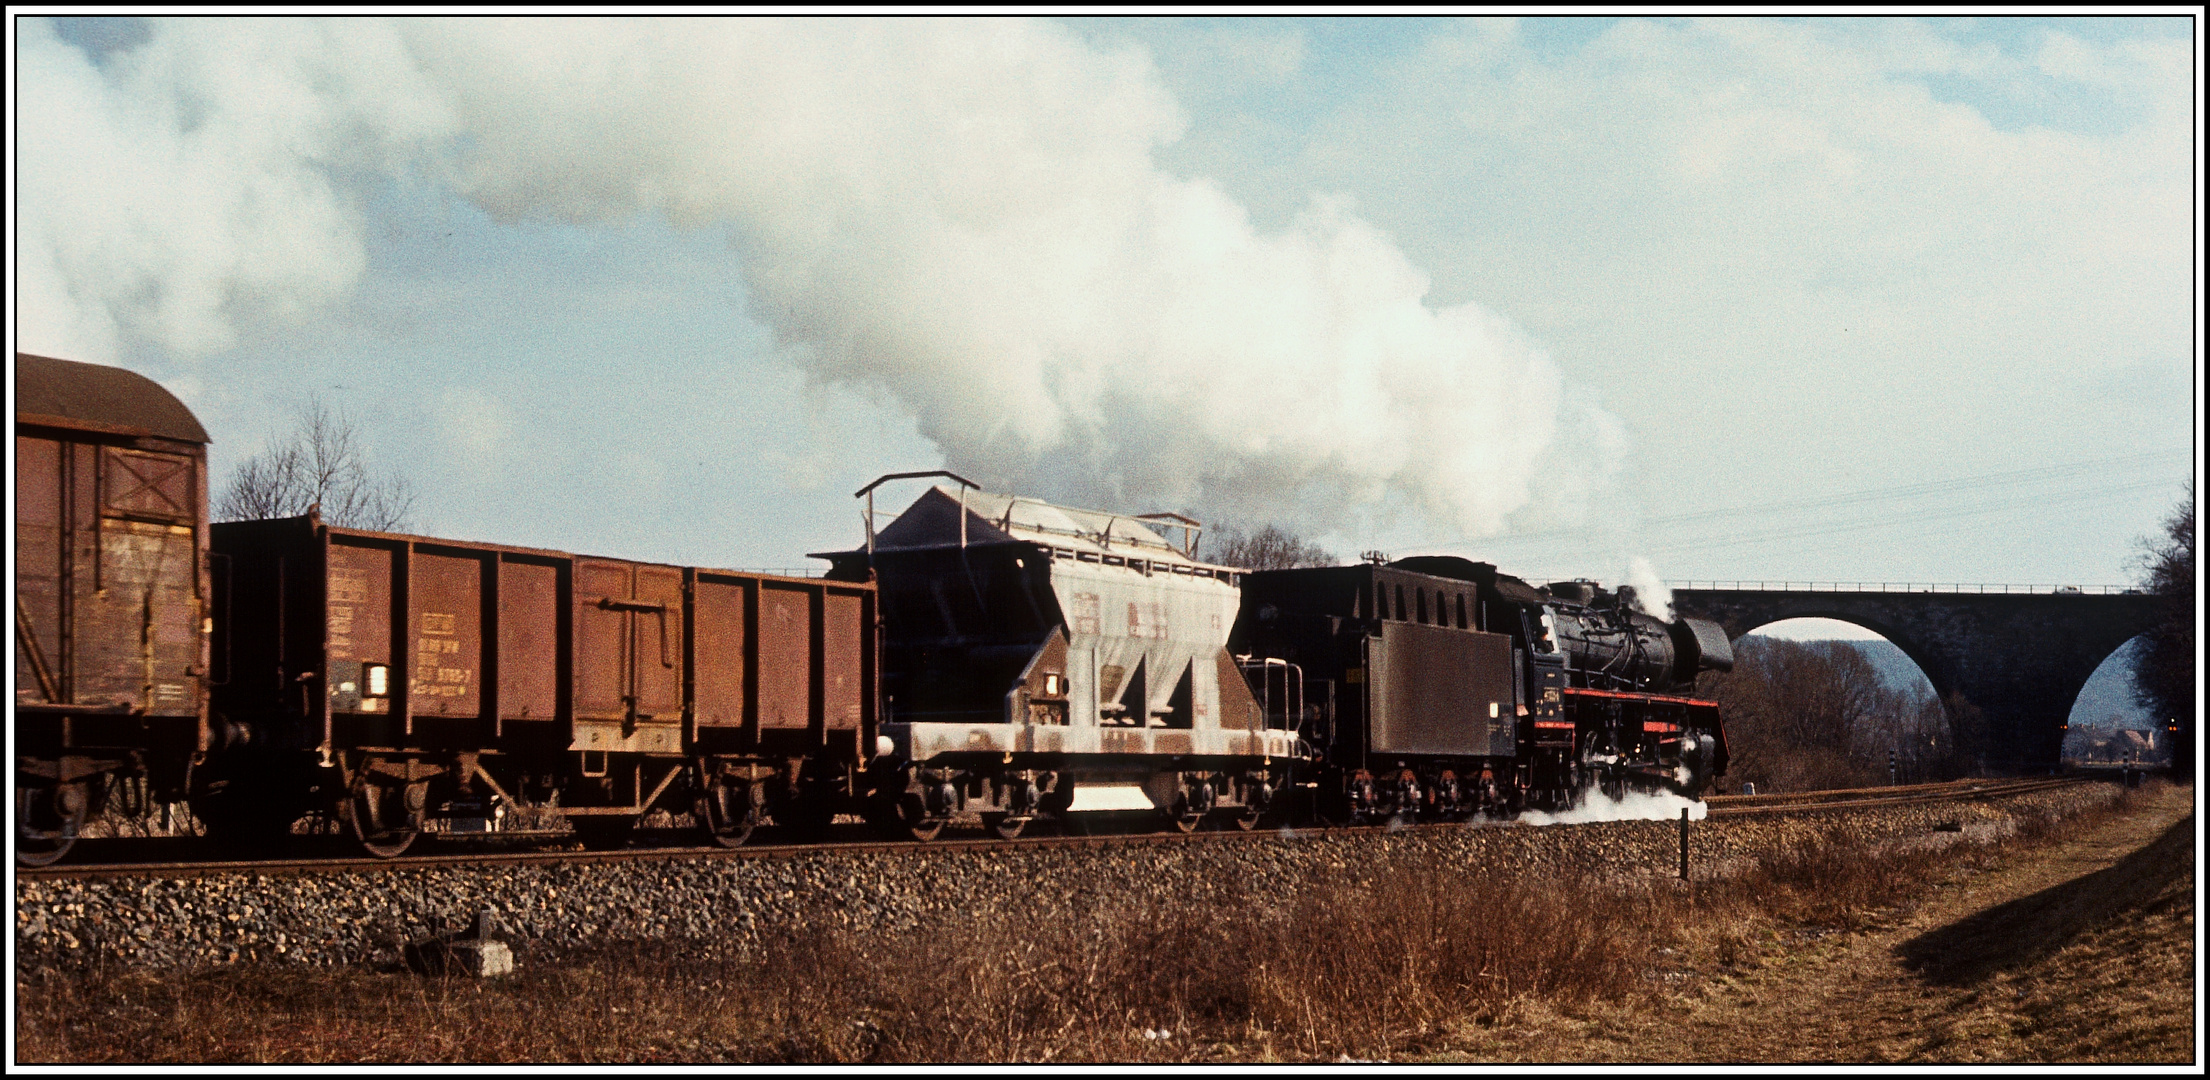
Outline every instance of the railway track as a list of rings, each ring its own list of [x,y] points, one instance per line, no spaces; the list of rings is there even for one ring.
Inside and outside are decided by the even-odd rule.
[[[1709,818],[1742,817],[1833,809],[1854,809],[1928,803],[1967,801],[2017,795],[2093,782],[2084,776],[2003,780],[1977,780],[1878,788],[1746,796],[1714,796],[1706,798]]]
[[[998,850],[1228,842],[1298,836],[1319,838],[1468,828],[1464,822],[1385,826],[1339,826],[1249,831],[1149,832],[1102,832],[1037,835],[1008,840],[991,837],[950,837],[926,843],[859,839],[864,830],[857,826],[838,826],[843,835],[824,842],[766,842],[735,849],[683,845],[675,832],[642,831],[640,838],[671,843],[612,851],[490,849],[482,840],[448,840],[442,849],[390,859],[311,853],[291,858],[242,860],[213,856],[191,857],[194,841],[86,841],[82,855],[93,856],[106,845],[136,843],[145,856],[130,860],[70,862],[41,868],[17,868],[18,880],[58,880],[132,877],[175,878],[240,873],[295,875],[444,868],[720,859],[777,859],[833,852]],[[2092,782],[2083,776],[2008,780],[1981,780],[1864,789],[1706,798],[1708,820],[2001,798]],[[1536,827],[1514,822],[1498,822],[1477,827],[1517,828]],[[306,845],[335,838],[300,838]]]

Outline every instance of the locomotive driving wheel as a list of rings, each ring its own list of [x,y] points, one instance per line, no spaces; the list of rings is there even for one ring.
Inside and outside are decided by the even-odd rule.
[[[15,802],[17,861],[24,866],[44,866],[53,864],[66,855],[79,837],[86,817],[89,798],[81,783],[35,786],[18,784]]]
[[[377,782],[364,772],[354,783],[347,799],[346,814],[351,831],[364,850],[379,858],[394,858],[408,850],[421,833],[426,814],[428,783],[390,784]]]

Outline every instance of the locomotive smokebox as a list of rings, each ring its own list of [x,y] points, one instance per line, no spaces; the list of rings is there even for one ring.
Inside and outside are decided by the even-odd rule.
[[[1723,628],[1711,621],[1684,617],[1672,624],[1670,630],[1674,640],[1678,662],[1675,674],[1676,681],[1683,683],[1691,682],[1700,671],[1730,671],[1734,665],[1734,657],[1730,642]]]

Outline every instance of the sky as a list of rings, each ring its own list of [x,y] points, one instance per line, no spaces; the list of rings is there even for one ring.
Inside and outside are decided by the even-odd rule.
[[[947,468],[989,487],[1087,507],[1289,527],[1339,555],[1460,553],[1531,579],[2121,584],[2191,478],[2199,425],[2198,21],[2159,16],[2112,19],[1299,19],[535,21],[12,19],[15,349],[136,369],[175,391],[208,427],[216,488],[313,398],[353,414],[375,463],[412,481],[418,533],[696,565],[783,569],[862,540],[856,490],[882,473]],[[911,482],[881,493],[887,510],[920,494]]]

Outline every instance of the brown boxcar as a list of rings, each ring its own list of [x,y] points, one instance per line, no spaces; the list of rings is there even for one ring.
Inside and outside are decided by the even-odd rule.
[[[16,354],[16,540],[15,819],[18,859],[31,865],[54,861],[69,849],[83,823],[113,793],[142,807],[148,797],[169,803],[184,797],[192,764],[210,746],[203,691],[207,668],[206,433],[188,409],[158,383],[123,369]]]
[[[765,815],[788,824],[821,825],[849,799],[856,771],[875,750],[875,589],[869,585],[654,564],[338,528],[309,517],[215,525],[214,560],[230,587],[216,648],[215,713],[264,753],[242,758],[227,814],[271,825],[320,808],[338,814],[373,852],[396,854],[434,817],[464,828],[492,828],[501,806],[558,811],[591,843],[614,843],[653,808],[690,813],[721,844],[739,844]]]

